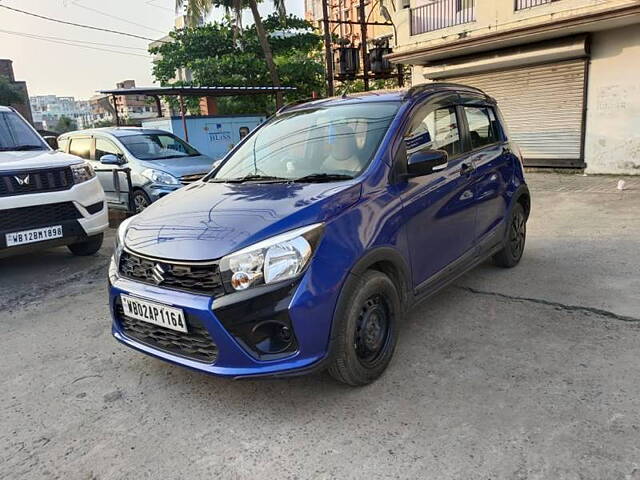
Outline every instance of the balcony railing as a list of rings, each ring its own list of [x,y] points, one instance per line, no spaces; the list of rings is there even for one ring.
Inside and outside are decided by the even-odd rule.
[[[515,10],[521,10],[530,8],[558,1],[559,0],[515,0]]]
[[[475,0],[435,0],[428,4],[410,9],[410,15],[411,35],[416,35],[428,32],[442,29],[475,21]]]

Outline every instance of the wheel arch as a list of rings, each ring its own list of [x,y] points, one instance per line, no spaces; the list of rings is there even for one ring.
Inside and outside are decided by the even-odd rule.
[[[511,207],[512,209],[515,204],[521,204],[525,212],[526,217],[528,218],[530,214],[531,210],[531,197],[529,189],[526,184],[521,184],[516,190],[513,195],[513,201]]]
[[[411,289],[411,282],[410,269],[402,255],[396,249],[389,247],[380,247],[368,252],[356,262],[349,272],[357,276],[361,275],[368,270],[375,270],[387,275],[398,288],[398,293],[402,302],[403,308],[407,306],[409,302]]]

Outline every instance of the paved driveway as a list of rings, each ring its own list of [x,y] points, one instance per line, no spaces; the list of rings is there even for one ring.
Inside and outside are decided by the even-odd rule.
[[[110,337],[105,291],[106,268],[111,242],[95,258],[70,258],[64,249],[0,261],[0,479],[60,478],[65,479],[302,478],[531,479],[640,479],[640,211],[640,182],[631,178],[626,191],[616,191],[617,178],[531,174],[534,202],[526,255],[517,270],[501,270],[485,264],[412,311],[404,325],[397,353],[385,376],[371,386],[355,390],[335,383],[325,374],[288,380],[232,381],[209,377],[160,362],[122,347]]]

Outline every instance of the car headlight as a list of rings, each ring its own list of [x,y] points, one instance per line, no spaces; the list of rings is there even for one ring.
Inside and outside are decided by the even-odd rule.
[[[82,183],[89,180],[96,176],[93,167],[88,163],[80,164],[72,165],[71,168],[73,175],[74,183],[77,184]]]
[[[142,176],[148,179],[154,183],[168,185],[176,185],[180,184],[179,180],[174,176],[162,171],[153,169],[147,169],[142,172]]]
[[[220,262],[220,270],[226,287],[231,290],[241,291],[256,285],[274,283],[293,279],[303,272],[318,245],[325,224],[319,223],[278,235],[233,253],[223,258]]]
[[[119,226],[116,233],[115,240],[115,246],[113,255],[112,255],[109,267],[109,277],[112,283],[118,278],[118,266],[120,262],[120,257],[125,245],[125,238],[127,229],[130,223],[133,219],[133,217],[129,217],[122,222]]]

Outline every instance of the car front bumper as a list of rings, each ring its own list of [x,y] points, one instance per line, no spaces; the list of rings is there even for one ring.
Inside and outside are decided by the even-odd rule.
[[[0,201],[0,256],[5,256],[43,248],[66,245],[103,232],[108,228],[108,212],[103,191],[97,178],[92,179],[74,186],[67,190],[52,192],[35,193],[4,197]],[[22,246],[6,247],[5,236],[10,233],[50,226],[63,225],[63,238],[50,241],[36,242]],[[43,215],[35,215],[31,218],[24,218],[19,227],[3,226],[3,218],[6,222],[10,214],[25,211],[20,209],[28,208],[32,211],[42,211],[52,204],[72,204],[77,210],[77,215],[63,220],[52,220]]]
[[[328,356],[329,339],[337,291],[329,289],[320,294],[309,285],[308,274],[294,284],[269,288],[265,286],[212,298],[202,295],[168,289],[138,282],[119,276],[114,262],[111,263],[109,283],[109,303],[113,320],[112,327],[113,336],[122,343],[139,351],[172,363],[211,374],[230,377],[287,376],[308,372],[321,367]],[[119,307],[121,293],[149,301],[182,309],[185,314],[187,324],[190,329],[203,327],[217,348],[217,355],[214,361],[202,361],[163,347],[131,333]],[[273,320],[285,323],[290,327],[294,346],[281,353],[267,354],[257,351],[255,345],[248,341],[247,332]],[[174,338],[176,334],[159,327],[161,336],[167,333]]]

